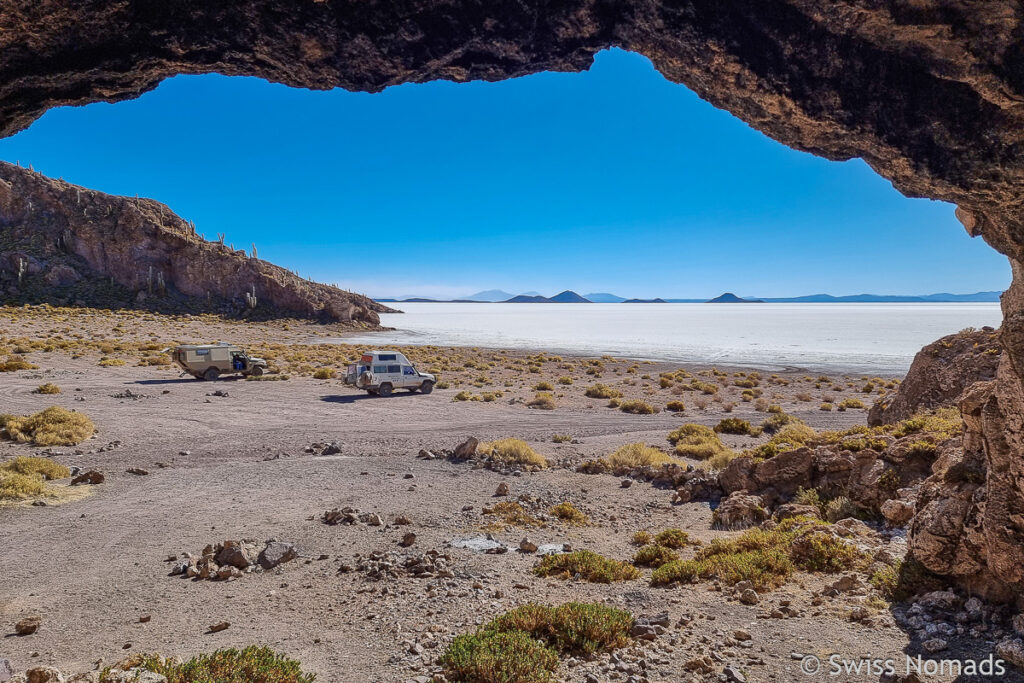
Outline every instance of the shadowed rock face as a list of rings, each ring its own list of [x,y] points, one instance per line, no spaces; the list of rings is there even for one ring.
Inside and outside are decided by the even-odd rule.
[[[6,289],[16,295],[21,284],[15,274],[22,263],[28,279],[37,274],[50,287],[60,290],[87,275],[112,280],[141,297],[157,288],[204,301],[208,296],[220,301],[241,301],[255,288],[259,311],[273,310],[332,321],[379,325],[378,313],[392,310],[367,298],[304,279],[287,270],[220,243],[207,241],[188,223],[154,200],[118,197],[82,188],[0,161],[0,301]],[[80,273],[66,263],[70,258],[85,271]]]
[[[0,8],[0,134],[12,135],[52,106],[134,98],[172,74],[209,72],[254,75],[293,86],[376,91],[395,83],[432,80],[502,79],[542,70],[586,69],[597,50],[614,45],[646,54],[665,75],[787,145],[832,159],[861,157],[905,194],[954,201],[964,227],[1010,257],[1015,281],[1003,299],[1002,354],[996,380],[972,395],[969,435],[988,465],[980,493],[962,498],[966,518],[979,520],[970,544],[951,542],[950,548],[987,544],[985,572],[1019,594],[1024,588],[1024,383],[1024,211],[1024,46],[1021,5],[1013,0],[917,0],[895,3],[885,0],[678,0],[571,0],[555,3],[532,0],[229,0],[201,3],[8,0]]]

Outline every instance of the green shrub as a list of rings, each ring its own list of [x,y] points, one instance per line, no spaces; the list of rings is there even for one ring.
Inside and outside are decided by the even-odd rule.
[[[313,377],[316,379],[325,380],[334,378],[336,375],[336,370],[333,368],[320,368],[314,372]]]
[[[169,683],[313,683],[315,675],[303,673],[298,662],[276,653],[267,647],[249,646],[241,650],[229,649],[218,650],[211,654],[200,655],[182,664],[157,656],[144,656],[138,667],[165,676]]]
[[[732,539],[717,539],[697,552],[693,560],[683,560],[662,565],[652,575],[652,585],[661,585],[679,582],[690,582],[703,578],[715,578],[729,585],[742,581],[750,581],[757,590],[765,590],[779,587],[795,570],[830,572],[844,571],[865,563],[867,556],[855,547],[829,533],[825,523],[800,517],[785,520],[772,530],[750,529]]]
[[[666,410],[673,412],[685,412],[685,403],[680,400],[674,400],[667,403]]]
[[[459,392],[453,397],[452,401],[467,401],[471,400],[472,396],[471,392],[470,392],[464,390]]]
[[[535,391],[553,391],[554,387],[550,382],[546,381],[539,382],[533,387]]]
[[[549,510],[549,514],[561,520],[574,525],[586,525],[590,521],[587,515],[574,506],[572,503],[565,501],[554,506]]]
[[[558,378],[558,383],[562,385],[571,385],[575,382],[571,377],[567,376],[563,376]]]
[[[577,576],[586,581],[594,583],[609,583],[637,578],[641,573],[630,564],[610,559],[587,549],[570,553],[544,556],[533,572],[542,577],[552,576],[567,579]]]
[[[650,533],[646,531],[641,530],[634,533],[632,537],[632,543],[641,546],[646,545],[652,543],[653,539]]]
[[[472,634],[461,634],[454,639],[440,659],[440,663],[445,668],[448,680],[467,683],[548,683],[555,680],[551,675],[558,667],[559,659],[557,653],[525,632],[516,630],[505,632],[483,630]]]
[[[673,549],[678,549],[684,547],[690,543],[690,541],[687,533],[681,529],[677,528],[669,528],[660,532],[655,536],[654,541],[657,545]]]
[[[783,412],[778,412],[772,414],[761,423],[761,428],[763,432],[771,435],[776,433],[786,426],[792,424],[803,424],[799,419]]]
[[[751,435],[753,428],[749,421],[738,418],[725,418],[718,423],[714,428],[714,432],[721,433],[743,435]]]
[[[669,548],[664,546],[651,544],[643,546],[635,553],[632,561],[634,565],[641,566],[649,566],[657,568],[667,563],[679,560],[678,555]]]
[[[866,408],[864,404],[861,400],[853,398],[846,398],[838,403],[838,407],[840,410],[853,409],[861,409]]]

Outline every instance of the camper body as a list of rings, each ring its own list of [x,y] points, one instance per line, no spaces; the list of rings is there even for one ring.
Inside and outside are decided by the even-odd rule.
[[[266,360],[250,356],[240,347],[225,343],[207,345],[182,345],[175,348],[172,353],[172,359],[187,373],[199,379],[214,380],[225,374],[236,374],[260,376],[267,370]]]
[[[363,353],[359,362],[348,367],[345,377],[345,383],[367,391],[368,393],[389,396],[397,389],[406,389],[412,392],[417,391],[430,394],[436,381],[435,375],[417,371],[410,361],[401,352],[376,350]]]

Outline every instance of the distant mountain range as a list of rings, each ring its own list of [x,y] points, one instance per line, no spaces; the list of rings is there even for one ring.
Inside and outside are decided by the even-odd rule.
[[[593,293],[581,295],[571,290],[566,290],[551,297],[546,297],[534,291],[516,295],[497,289],[479,292],[459,299],[445,300],[414,296],[375,299],[379,302],[396,303],[406,302],[501,303],[904,303],[922,302],[941,303],[970,302],[998,302],[1002,293],[997,291],[987,291],[968,294],[939,293],[924,295],[887,295],[865,294],[837,296],[828,294],[817,294],[792,297],[740,297],[728,291],[712,299],[665,299],[661,298],[645,299],[628,298],[609,293]]]

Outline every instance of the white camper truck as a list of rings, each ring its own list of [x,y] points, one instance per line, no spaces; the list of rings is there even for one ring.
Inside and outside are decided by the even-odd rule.
[[[436,380],[434,375],[417,371],[410,361],[401,353],[393,351],[384,351],[376,350],[363,353],[359,362],[348,367],[344,382],[379,396],[389,396],[397,389],[406,389],[412,392],[419,391],[428,395],[432,390]]]

